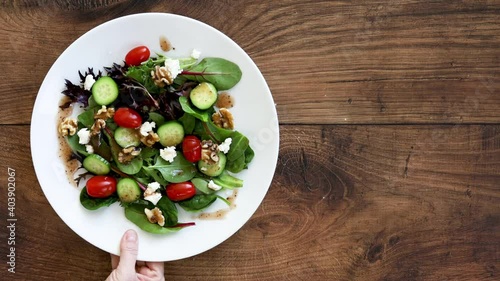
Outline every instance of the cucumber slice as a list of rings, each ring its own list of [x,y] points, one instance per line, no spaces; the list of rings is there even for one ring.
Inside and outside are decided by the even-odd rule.
[[[139,186],[137,182],[134,180],[130,178],[122,178],[118,181],[117,186],[117,193],[121,202],[128,203],[134,202],[135,201],[139,199],[141,195],[141,191]]]
[[[90,172],[96,175],[105,175],[109,173],[110,171],[110,166],[109,162],[102,157],[96,154],[89,154],[83,161],[83,167]]]
[[[114,135],[114,137],[117,143],[123,148],[125,148],[133,146],[137,146],[141,144],[140,137],[136,129],[120,127],[119,127],[115,130]]]
[[[178,122],[176,121],[169,121],[159,127],[157,131],[158,137],[159,135],[160,142],[164,147],[171,146],[175,146],[179,144],[183,141],[184,135],[184,129],[182,125]]]
[[[93,98],[97,104],[102,105],[109,105],[117,99],[119,91],[117,83],[110,77],[106,76],[102,76],[92,85],[92,94]]]
[[[208,163],[202,160],[198,161],[198,167],[201,172],[206,175],[211,177],[215,177],[220,175],[224,171],[227,160],[226,156],[223,152],[218,152],[219,161],[218,161],[214,163]]]
[[[217,96],[217,91],[214,85],[210,83],[206,82],[202,82],[191,91],[189,96],[191,101],[198,109],[205,110],[213,106],[217,100],[218,94]]]

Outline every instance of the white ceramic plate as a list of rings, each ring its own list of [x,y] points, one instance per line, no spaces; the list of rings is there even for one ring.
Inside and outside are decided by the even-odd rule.
[[[31,145],[32,157],[37,177],[45,195],[56,212],[69,227],[84,239],[99,248],[110,253],[118,254],[119,242],[126,229],[135,229],[139,234],[140,244],[138,260],[157,261],[170,261],[189,257],[202,253],[223,242],[241,228],[256,210],[263,199],[271,183],[277,161],[279,142],[278,122],[275,106],[269,89],[260,71],[243,49],[221,32],[201,22],[182,16],[158,13],[148,13],[127,16],[104,23],[89,31],[74,42],[60,55],[47,74],[40,88],[34,107],[31,123]],[[167,37],[175,49],[165,54],[170,57],[188,57],[194,47],[201,52],[201,57],[221,57],[239,64],[243,74],[241,81],[229,91],[235,99],[235,107],[231,110],[234,115],[236,128],[250,139],[256,155],[249,168],[237,175],[245,181],[236,198],[236,208],[230,211],[222,220],[206,220],[194,219],[192,214],[181,213],[180,221],[196,221],[196,226],[186,228],[174,234],[156,235],[144,232],[126,219],[122,208],[117,204],[94,211],[85,210],[79,203],[79,189],[69,184],[64,171],[64,164],[58,155],[57,126],[56,117],[65,79],[78,83],[78,70],[85,71],[88,66],[100,71],[105,66],[111,66],[113,62],[122,62],[127,52],[138,45],[146,45],[154,52],[162,53],[159,43],[160,36]],[[212,207],[209,211],[224,208],[224,204],[220,203]]]

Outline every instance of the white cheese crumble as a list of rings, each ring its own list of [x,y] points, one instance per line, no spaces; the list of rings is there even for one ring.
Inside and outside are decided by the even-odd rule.
[[[218,149],[219,151],[225,153],[223,154],[227,154],[230,149],[230,146],[232,142],[232,138],[226,138],[222,143],[218,145]]]
[[[144,197],[145,200],[149,201],[155,205],[159,202],[158,201],[162,198],[162,196],[159,192],[155,192],[152,194]]]
[[[177,75],[181,73],[182,71],[182,69],[180,69],[180,64],[179,60],[178,60],[167,58],[165,61],[165,66],[170,75],[170,77],[173,81],[177,76]]]
[[[140,134],[143,136],[148,136],[149,132],[154,130],[152,129],[156,127],[156,126],[155,122],[146,122],[142,124],[140,128]]]
[[[151,182],[153,183],[149,183],[147,186],[149,190],[150,189],[154,192],[160,188],[160,184],[157,182]]]
[[[90,131],[86,128],[85,128],[78,130],[77,134],[79,138],[79,144],[83,144],[84,145],[89,143],[91,135],[90,136]]]
[[[170,146],[163,149],[160,149],[160,157],[167,161],[171,163],[173,162],[175,157],[176,157],[177,153],[174,146]]]
[[[213,180],[209,180],[211,181],[208,184],[208,188],[209,188],[216,191],[220,190],[222,187],[214,183]]]
[[[195,59],[199,59],[199,58],[201,54],[201,52],[196,49],[193,49],[190,56]]]
[[[89,90],[90,91],[93,85],[96,81],[93,76],[89,74],[89,75],[86,76],[84,83],[84,88],[85,90]]]
[[[89,144],[85,145],[85,146],[87,153],[92,154],[94,153],[94,149],[92,145],[88,145]]]

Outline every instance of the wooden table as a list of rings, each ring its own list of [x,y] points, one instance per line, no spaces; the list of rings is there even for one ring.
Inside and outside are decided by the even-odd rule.
[[[242,229],[221,245],[198,256],[166,264],[166,280],[500,280],[500,2],[483,0],[443,1],[273,1],[54,1],[16,0],[1,2],[0,19],[0,151],[1,171],[0,218],[1,280],[104,280],[110,271],[109,255],[86,242],[67,227],[51,208],[38,183],[32,165],[29,144],[30,117],[39,86],[51,65],[69,44],[94,26],[118,17],[139,12],[168,12],[192,17],[215,27],[234,39],[258,65],[270,86],[278,111],[280,123],[280,153],[274,180],[262,205]],[[8,236],[7,226],[7,167],[16,170],[16,274],[7,273]]]

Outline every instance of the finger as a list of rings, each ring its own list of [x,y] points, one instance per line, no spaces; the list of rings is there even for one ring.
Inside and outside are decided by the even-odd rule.
[[[146,266],[152,271],[157,273],[158,275],[163,276],[164,274],[164,262],[146,262]]]
[[[119,272],[126,273],[131,273],[129,274],[135,273],[135,267],[138,251],[138,242],[137,233],[132,230],[128,230],[124,235],[121,241],[120,246],[120,254],[119,263],[117,269]]]
[[[112,268],[113,270],[117,268],[119,261],[119,256],[118,256],[111,254],[111,262]]]

